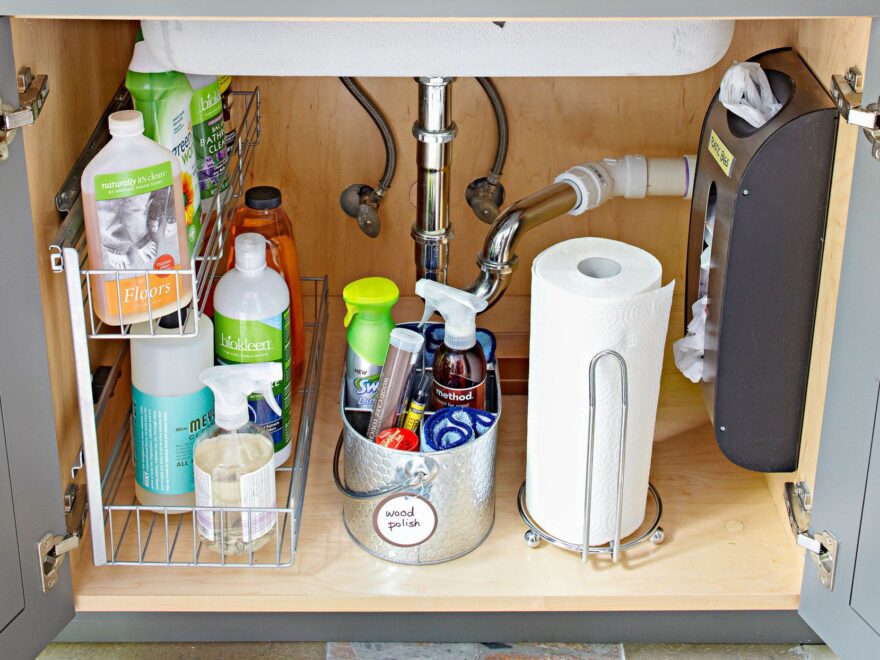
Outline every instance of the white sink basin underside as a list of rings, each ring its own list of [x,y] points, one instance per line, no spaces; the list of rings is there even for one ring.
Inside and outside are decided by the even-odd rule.
[[[502,24],[473,21],[428,22],[282,21],[202,21],[146,20],[141,23],[145,40],[160,61],[172,68],[189,73],[206,74],[301,76],[642,76],[683,75],[705,70],[720,60],[731,42],[735,21],[720,20],[515,21]]]

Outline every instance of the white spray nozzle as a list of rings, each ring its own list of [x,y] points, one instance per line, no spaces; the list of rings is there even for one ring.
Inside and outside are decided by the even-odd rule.
[[[422,279],[416,283],[415,292],[426,301],[425,310],[421,323],[427,322],[436,310],[445,320],[444,343],[451,348],[465,350],[476,344],[476,315],[487,308],[487,301],[475,295],[432,280]]]
[[[248,423],[248,396],[255,392],[262,395],[272,410],[278,415],[282,414],[272,390],[273,383],[281,380],[283,376],[282,365],[276,362],[216,366],[202,370],[198,379],[213,391],[215,399],[215,424],[226,430],[236,430]]]

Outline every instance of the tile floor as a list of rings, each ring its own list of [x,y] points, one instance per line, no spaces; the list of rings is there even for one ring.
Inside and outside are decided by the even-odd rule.
[[[464,643],[444,644],[331,642],[299,643],[268,642],[264,643],[218,643],[214,644],[162,643],[52,644],[39,656],[38,660],[213,660],[283,660],[457,660],[664,660],[669,659],[700,660],[834,660],[838,657],[825,646],[690,644],[550,644],[528,643],[506,644],[497,643],[477,644]]]

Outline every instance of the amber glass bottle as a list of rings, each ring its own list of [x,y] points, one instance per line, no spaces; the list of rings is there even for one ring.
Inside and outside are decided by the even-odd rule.
[[[269,186],[257,186],[247,190],[245,194],[245,204],[237,209],[232,220],[228,244],[230,248],[227,264],[227,271],[235,265],[234,249],[235,239],[239,234],[251,232],[259,233],[266,238],[266,264],[282,275],[290,291],[291,363],[291,387],[293,392],[297,391],[300,385],[305,363],[304,326],[298,259],[292,224],[288,216],[281,207],[281,193],[279,189]]]

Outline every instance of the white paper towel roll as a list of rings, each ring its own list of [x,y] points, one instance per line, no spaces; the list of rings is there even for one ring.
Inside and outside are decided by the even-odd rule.
[[[622,523],[622,537],[636,531],[644,519],[660,378],[674,282],[660,289],[662,270],[657,258],[645,251],[621,242],[597,238],[578,238],[560,243],[539,254],[533,262],[532,281],[526,501],[530,514],[545,531],[569,543],[582,542],[590,360],[596,353],[610,348],[627,360],[629,403]],[[590,531],[590,545],[604,544],[613,537],[617,486],[620,416],[620,371],[616,361],[607,357],[598,364],[596,383],[596,425]]]

